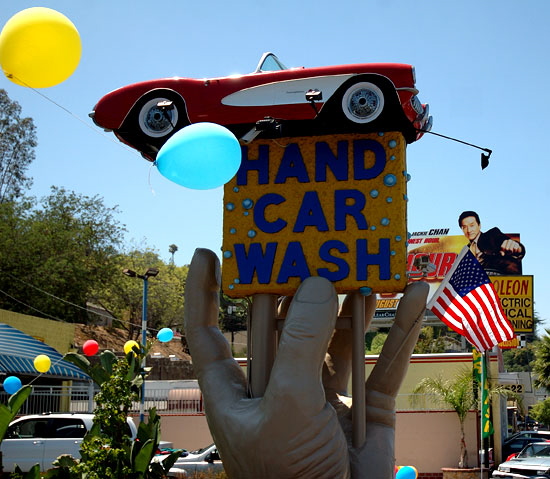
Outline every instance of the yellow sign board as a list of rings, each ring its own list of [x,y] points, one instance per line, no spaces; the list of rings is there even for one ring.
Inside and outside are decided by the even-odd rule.
[[[407,233],[406,226],[406,184],[408,179],[405,164],[406,141],[399,131],[375,134],[348,134],[255,141],[242,147],[243,155],[241,167],[233,180],[225,185],[224,196],[223,255],[222,278],[224,292],[233,298],[262,293],[291,295],[305,278],[316,275],[325,277],[334,283],[339,294],[360,290],[365,294],[380,292],[400,292],[407,285],[406,268]]]
[[[534,328],[533,320],[534,316],[533,287],[533,276],[489,276],[500,299],[504,311],[507,317],[513,325],[515,332],[533,332]]]
[[[513,339],[499,343],[498,342],[498,346],[502,349],[515,349],[520,348],[520,341],[518,336],[515,336]]]

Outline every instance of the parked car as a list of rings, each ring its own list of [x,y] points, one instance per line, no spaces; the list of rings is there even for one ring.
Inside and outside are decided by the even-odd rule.
[[[520,452],[525,446],[531,443],[546,440],[550,440],[550,431],[544,431],[540,430],[538,431],[521,431],[509,437],[503,442],[502,449],[502,456],[505,460],[511,454]]]
[[[107,94],[98,101],[90,115],[98,126],[113,132],[124,143],[140,151],[147,160],[154,161],[159,149],[175,132],[192,123],[211,122],[225,126],[246,143],[260,135],[267,137],[313,135],[356,132],[402,131],[408,143],[418,140],[425,130],[431,130],[432,121],[428,106],[418,100],[414,67],[406,64],[386,63],[371,63],[308,68],[286,68],[274,54],[268,52],[263,55],[255,71],[249,74],[206,79],[196,79],[176,77],[141,82],[122,87]]]
[[[56,413],[23,416],[11,422],[5,437],[0,446],[3,457],[4,472],[13,472],[16,463],[24,472],[30,470],[36,463],[40,464],[41,472],[51,468],[53,463],[60,455],[69,454],[76,458],[80,458],[79,449],[83,438],[92,426],[94,415],[78,413],[70,414]],[[137,429],[132,419],[128,417],[127,422],[129,430],[128,434],[135,440],[137,433]]]
[[[219,472],[223,471],[223,464],[215,444],[208,445],[209,446],[190,452],[186,455],[179,458],[172,467],[169,472],[169,477],[178,478],[192,477],[195,472]]]
[[[541,479],[546,479],[550,478],[550,442],[536,442],[530,444],[525,447],[513,458],[500,464],[496,470],[492,473],[492,478],[509,479],[534,478]]]

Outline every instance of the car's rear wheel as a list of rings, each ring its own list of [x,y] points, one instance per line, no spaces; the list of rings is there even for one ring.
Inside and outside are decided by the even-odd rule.
[[[373,83],[365,81],[360,81],[349,86],[342,96],[342,111],[346,118],[353,123],[362,124],[370,123],[378,118],[384,110],[384,95],[381,89]]]

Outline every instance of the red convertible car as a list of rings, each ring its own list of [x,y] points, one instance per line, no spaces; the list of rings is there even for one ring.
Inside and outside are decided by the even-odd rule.
[[[254,73],[209,79],[167,78],[136,83],[112,91],[99,100],[90,114],[96,124],[108,131],[113,131],[121,141],[141,152],[146,159],[154,161],[159,150],[172,134],[191,123],[210,122],[222,125],[231,130],[242,142],[249,142],[258,136],[266,138],[360,132],[401,131],[409,144],[418,140],[424,132],[430,130],[432,122],[428,107],[418,99],[413,65],[386,63],[358,64],[310,68],[286,68],[273,53],[264,53]]]

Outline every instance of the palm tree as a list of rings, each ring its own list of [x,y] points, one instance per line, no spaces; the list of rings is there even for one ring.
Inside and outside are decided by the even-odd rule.
[[[550,329],[546,329],[546,335],[542,337],[535,347],[535,360],[533,364],[533,371],[535,374],[535,379],[534,383],[536,387],[550,388]]]
[[[170,263],[172,265],[174,265],[174,255],[178,250],[178,246],[174,244],[170,244],[169,247],[169,253],[171,254]]]
[[[416,405],[424,398],[419,395],[431,395],[430,399],[440,406],[448,406],[456,412],[460,423],[460,454],[458,468],[468,468],[468,461],[464,427],[468,412],[473,409],[477,409],[479,398],[477,394],[479,383],[474,377],[473,370],[465,366],[453,379],[445,379],[440,375],[433,378],[423,378],[412,391],[414,395],[411,402]],[[503,396],[508,400],[516,403],[519,409],[523,409],[522,396],[503,385],[493,384],[488,379],[488,397],[491,398],[498,395]]]
[[[477,398],[474,392],[474,384],[472,370],[467,368],[451,379],[444,379],[441,375],[434,378],[423,378],[413,390],[413,402],[417,403],[420,399],[418,394],[427,394],[432,395],[434,403],[449,407],[457,413],[460,424],[460,455],[458,465],[459,468],[468,468],[468,462],[464,428],[467,415],[470,410],[475,408],[477,404]]]

